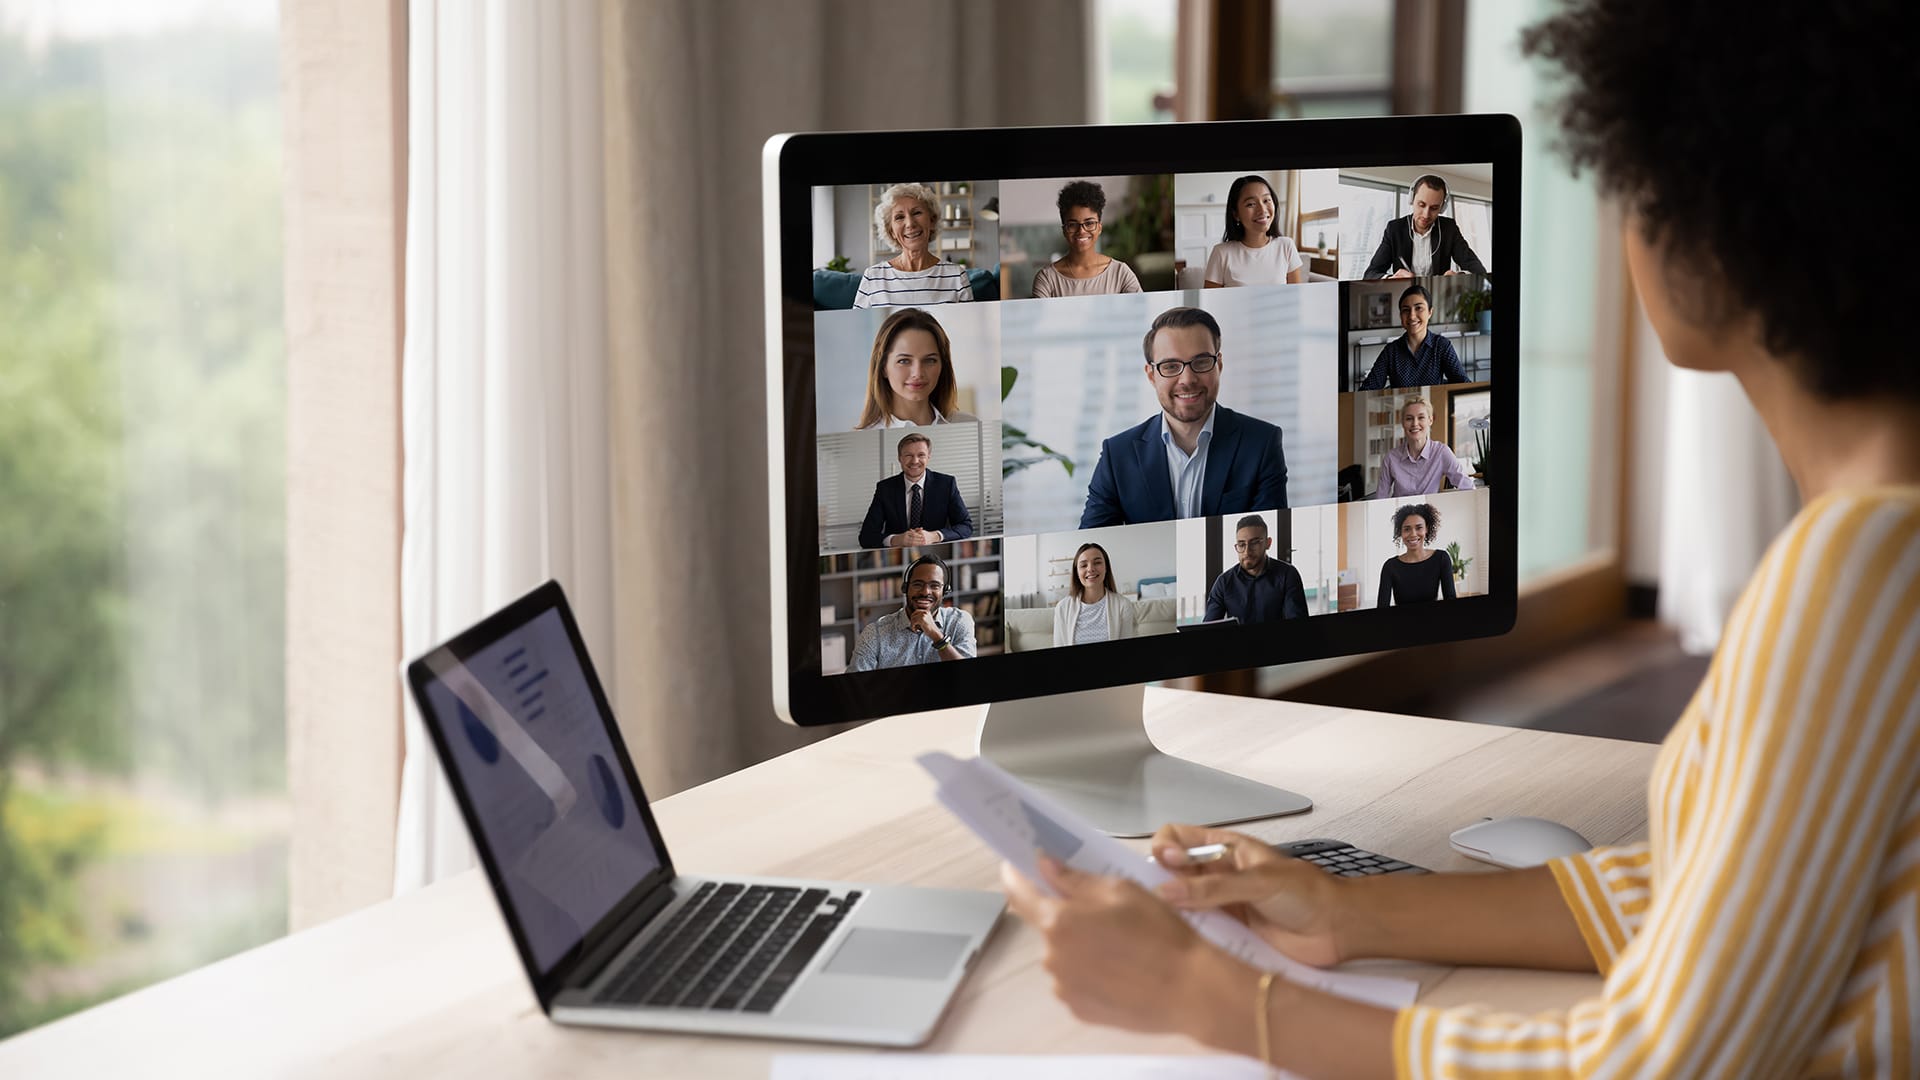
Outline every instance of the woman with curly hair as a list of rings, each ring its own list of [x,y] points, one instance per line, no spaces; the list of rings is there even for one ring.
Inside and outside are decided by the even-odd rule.
[[[1403,549],[1401,554],[1385,561],[1381,571],[1377,603],[1378,607],[1456,598],[1454,583],[1454,567],[1448,552],[1432,546],[1439,536],[1440,514],[1430,503],[1403,505],[1392,515],[1395,544]]]
[[[1065,185],[1058,194],[1056,204],[1068,253],[1035,274],[1032,293],[1034,298],[1142,292],[1142,288],[1133,270],[1123,262],[1100,253],[1097,249],[1107,198],[1101,185],[1082,179]]]
[[[1303,1075],[1460,1077],[1920,1075],[1920,446],[1911,417],[1920,409],[1920,363],[1887,360],[1883,344],[1905,338],[1907,315],[1889,296],[1878,261],[1779,258],[1780,238],[1821,234],[1849,179],[1843,166],[1884,145],[1911,95],[1910,13],[1888,0],[1819,5],[1756,0],[1738,10],[1666,0],[1577,0],[1522,39],[1568,74],[1562,133],[1576,167],[1590,167],[1625,210],[1623,244],[1644,311],[1673,364],[1732,374],[1766,423],[1805,501],[1736,602],[1705,680],[1666,739],[1648,785],[1648,839],[1506,872],[1336,878],[1238,832],[1169,825],[1152,840],[1157,858],[1182,870],[1156,897],[1133,884],[1041,863],[1053,895],[1004,870],[1013,906],[1043,933],[1056,991],[1079,1017],[1133,1029],[1182,1032],[1218,1048],[1253,1055],[1268,1032],[1274,1064]],[[1605,981],[1590,1001],[1518,1016],[1469,1005],[1374,1008],[1266,976],[1199,938],[1174,908],[1227,910],[1295,960],[1324,967],[1360,957],[1598,972]],[[1185,846],[1227,843],[1229,859],[1182,868]]]

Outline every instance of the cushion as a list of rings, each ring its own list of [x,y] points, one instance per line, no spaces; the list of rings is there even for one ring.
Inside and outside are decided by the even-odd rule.
[[[857,295],[863,273],[814,269],[813,274],[813,297],[815,310],[829,310],[852,309]]]

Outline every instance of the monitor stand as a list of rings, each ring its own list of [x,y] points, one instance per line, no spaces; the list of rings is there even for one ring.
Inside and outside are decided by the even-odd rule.
[[[979,728],[977,753],[1113,836],[1146,837],[1166,823],[1217,825],[1306,812],[1313,802],[1304,796],[1168,755],[1153,745],[1144,727],[1144,683],[1127,686],[991,704]]]

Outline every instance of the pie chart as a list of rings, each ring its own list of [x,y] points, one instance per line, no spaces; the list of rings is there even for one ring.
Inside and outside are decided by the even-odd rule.
[[[485,763],[491,765],[498,762],[500,755],[500,746],[497,736],[485,725],[477,717],[464,702],[457,702],[458,715],[462,729],[475,752]]]
[[[613,773],[607,761],[602,755],[596,754],[591,756],[589,768],[590,782],[593,797],[607,823],[614,829],[621,829],[624,823],[624,803]]]

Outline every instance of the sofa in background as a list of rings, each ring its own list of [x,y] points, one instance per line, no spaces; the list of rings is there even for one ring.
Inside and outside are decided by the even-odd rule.
[[[1050,607],[1033,608],[1006,608],[1003,613],[1009,651],[1020,652],[1053,647],[1053,631],[1054,609]],[[1137,636],[1174,633],[1177,619],[1177,599],[1170,597],[1136,601]]]
[[[863,273],[814,269],[813,274],[813,297],[815,310],[842,310],[853,308]],[[975,301],[994,301],[999,299],[999,266],[991,268],[967,268],[967,276]]]

